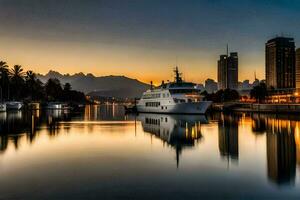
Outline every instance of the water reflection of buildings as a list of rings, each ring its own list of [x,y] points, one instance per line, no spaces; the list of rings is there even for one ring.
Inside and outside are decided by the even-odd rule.
[[[299,153],[300,145],[295,146],[298,142],[299,124],[299,120],[287,119],[286,117],[278,118],[278,116],[258,114],[254,114],[252,118],[254,119],[252,127],[254,127],[261,132],[266,132],[266,138],[267,160],[267,168],[269,180],[279,185],[286,184],[294,184],[295,180],[296,172],[296,160],[299,161],[300,157]]]
[[[295,179],[296,169],[296,148],[294,134],[295,128],[294,123],[289,120],[267,119],[267,130],[266,128],[267,136],[267,155],[268,175],[271,180],[279,184],[288,183],[294,183]]]
[[[207,119],[203,116],[179,115],[170,115],[148,114],[140,114],[137,119],[141,121],[144,132],[147,132],[159,138],[165,143],[175,149],[176,153],[176,158],[177,166],[178,168],[180,156],[184,148],[190,148],[194,146],[196,142],[202,138],[201,129],[201,124],[208,123]]]
[[[238,160],[239,153],[238,142],[238,123],[239,119],[238,116],[230,115],[222,115],[218,123],[219,146],[219,150],[222,157],[226,158],[229,162],[230,159],[234,160]]]

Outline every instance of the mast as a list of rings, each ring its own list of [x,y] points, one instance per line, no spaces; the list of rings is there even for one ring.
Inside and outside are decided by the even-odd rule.
[[[177,65],[174,70],[175,76],[175,82],[177,83],[181,83],[182,81],[182,76],[181,78],[182,73],[179,72],[178,67]]]
[[[228,43],[226,46],[226,54],[228,57],[228,51],[229,53],[228,47]]]

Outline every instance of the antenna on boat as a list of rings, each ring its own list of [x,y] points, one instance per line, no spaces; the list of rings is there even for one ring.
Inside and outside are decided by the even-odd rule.
[[[150,89],[153,90],[153,83],[154,82],[150,81]]]
[[[177,65],[174,70],[175,76],[175,82],[178,83],[182,82],[182,76],[181,78],[182,73],[179,72],[178,67]]]
[[[229,49],[228,51],[229,47],[228,49],[228,43],[226,46],[226,53],[227,57],[228,55]]]

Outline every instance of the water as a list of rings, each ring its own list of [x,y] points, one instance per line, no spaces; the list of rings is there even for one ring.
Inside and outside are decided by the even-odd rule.
[[[300,117],[294,116],[284,116],[249,114],[242,113],[233,115],[225,115],[218,113],[207,116],[187,116],[142,114],[138,116],[126,116],[121,106],[88,106],[82,112],[66,113],[59,111],[48,112],[38,111],[31,113],[16,112],[10,113],[0,113],[0,199],[193,199],[197,198],[258,199],[275,199],[300,198],[300,190],[299,175],[300,169]]]

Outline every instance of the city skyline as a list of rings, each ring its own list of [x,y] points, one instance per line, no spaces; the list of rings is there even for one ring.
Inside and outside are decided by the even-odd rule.
[[[300,33],[299,24],[297,20],[300,16],[298,10],[300,6],[296,1],[278,1],[274,2],[262,1],[229,1],[189,1],[185,3],[178,1],[134,1],[130,2],[114,1],[87,1],[83,4],[79,1],[52,1],[46,0],[42,2],[34,1],[29,3],[22,0],[1,0],[0,22],[2,26],[0,33],[0,57],[10,65],[21,64],[26,70],[31,69],[39,73],[45,74],[51,69],[64,73],[92,73],[98,76],[113,75],[124,75],[149,83],[152,79],[156,85],[163,80],[171,80],[172,75],[170,68],[178,64],[186,80],[202,83],[209,77],[217,81],[217,71],[216,66],[218,57],[226,52],[226,46],[228,42],[230,51],[239,52],[239,81],[247,79],[254,81],[254,71],[259,79],[265,79],[264,45],[267,40],[281,34],[295,38],[296,47],[299,47]]]

